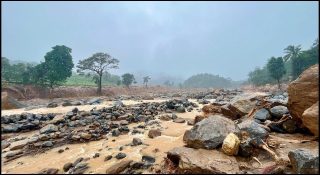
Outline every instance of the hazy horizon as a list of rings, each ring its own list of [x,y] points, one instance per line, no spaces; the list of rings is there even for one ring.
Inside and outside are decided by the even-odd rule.
[[[75,66],[80,59],[87,58],[97,52],[106,52],[120,60],[119,69],[109,71],[118,75],[129,72],[137,74],[164,77],[169,76],[179,79],[185,79],[195,74],[204,73],[209,73],[222,76],[234,80],[243,80],[247,78],[248,73],[258,66],[262,67],[271,56],[283,56],[283,50],[286,46],[301,44],[303,50],[309,48],[318,36],[318,2],[313,2],[2,2],[2,56],[11,59],[39,63],[44,60],[44,56],[54,45],[65,45],[71,48]]]

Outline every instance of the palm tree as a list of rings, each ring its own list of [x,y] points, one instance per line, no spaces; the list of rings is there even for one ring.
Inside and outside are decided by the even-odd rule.
[[[147,89],[147,84],[148,82],[151,78],[148,76],[144,77],[143,78],[143,82],[146,86]]]
[[[301,52],[301,45],[296,46],[292,45],[289,45],[288,47],[284,49],[286,55],[283,57],[285,61],[287,61],[294,58],[298,57]]]
[[[292,64],[291,71],[291,76],[289,76],[289,81],[290,81],[295,77],[295,73],[293,72],[296,72],[294,67],[300,67],[300,64],[297,59],[298,59],[299,56],[301,52],[301,45],[296,46],[292,45],[290,45],[284,49],[284,51],[286,55],[283,56],[284,61],[286,62],[290,60],[291,60],[291,66]],[[299,65],[296,65],[297,64]],[[297,66],[294,66],[295,65]]]

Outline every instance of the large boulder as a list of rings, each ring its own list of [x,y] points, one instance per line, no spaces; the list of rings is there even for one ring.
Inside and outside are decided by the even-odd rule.
[[[305,110],[309,108],[313,105],[318,101],[319,89],[319,65],[317,64],[313,66],[312,66],[306,70],[294,81],[289,84],[288,89],[288,108],[291,115],[295,120],[297,120],[299,125],[309,127],[301,119],[303,114]],[[317,117],[315,118],[318,118],[318,114]]]
[[[295,149],[297,150],[290,151],[288,155],[289,158],[292,166],[293,168],[294,173],[303,174],[318,174],[319,172],[319,156],[317,155],[312,155],[308,150],[304,149]]]
[[[235,158],[236,157],[228,156],[216,150],[212,150],[196,149],[183,147],[179,147],[171,150],[167,152],[167,158],[177,166],[178,172],[176,173],[190,173],[194,174],[197,173],[201,174],[206,173],[206,174],[210,173],[215,174],[224,174],[228,173],[233,174],[239,173],[239,166]]]
[[[304,112],[302,115],[301,119],[305,127],[306,126],[314,135],[318,136],[319,134],[319,101],[306,110]]]
[[[256,106],[257,100],[258,99],[267,96],[267,94],[263,93],[253,93],[249,94],[245,93],[241,95],[239,95],[237,96],[232,99],[230,105],[229,109],[235,108],[239,111],[242,116],[246,114],[250,113],[251,110]]]
[[[183,139],[185,143],[186,143],[188,147],[197,148],[213,149],[217,147],[223,143],[223,141],[228,134],[233,132],[234,133],[239,133],[239,130],[236,125],[233,121],[220,115],[213,115],[201,121],[194,125],[192,129],[185,132]]]

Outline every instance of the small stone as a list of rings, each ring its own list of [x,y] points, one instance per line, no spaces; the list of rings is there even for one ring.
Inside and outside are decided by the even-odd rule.
[[[142,160],[143,162],[154,163],[155,162],[155,158],[153,157],[144,155],[143,157],[142,155]]]
[[[63,153],[65,151],[63,149],[59,149],[58,152],[59,153]]]
[[[295,132],[297,128],[296,125],[296,121],[292,119],[290,119],[282,123],[282,125],[283,129],[287,131],[289,133],[293,133]]]
[[[94,158],[96,158],[100,156],[100,154],[99,153],[95,153],[93,157]]]
[[[49,147],[53,146],[53,145],[52,141],[46,141],[41,145],[44,147]]]
[[[112,159],[112,155],[109,155],[105,157],[104,161],[108,161],[108,160]]]
[[[92,135],[88,133],[82,133],[81,132],[80,137],[87,140],[91,139]]]
[[[254,118],[259,120],[263,122],[264,121],[269,120],[271,119],[271,115],[270,115],[268,110],[263,108],[259,110],[255,113],[255,114]]]
[[[182,113],[186,112],[184,107],[183,106],[179,106],[176,110],[177,112]]]
[[[67,172],[73,165],[73,164],[69,162],[70,163],[66,163],[63,167],[64,172]]]
[[[288,109],[286,108],[288,107],[282,106],[275,106],[271,108],[270,111],[271,115],[277,118],[280,118],[285,114],[289,113]]]
[[[44,168],[46,169],[42,169],[42,170],[37,173],[39,174],[57,174],[59,170],[55,168]]]
[[[124,153],[118,153],[115,157],[115,158],[120,159],[122,159],[126,157],[126,154]]]
[[[182,118],[177,118],[173,120],[173,122],[178,123],[185,123],[185,120]]]
[[[158,129],[152,129],[150,130],[149,131],[148,135],[150,138],[154,138],[158,136],[161,136],[161,131]]]
[[[75,166],[80,162],[84,160],[84,159],[85,158],[81,157],[77,159],[76,160],[73,164],[73,166]]]
[[[173,113],[171,116],[171,117],[173,120],[177,118],[178,118],[176,114]]]
[[[193,124],[194,126],[194,120],[190,119],[192,120],[188,120],[187,123],[187,124],[192,126]]]
[[[141,145],[142,144],[142,140],[139,138],[133,138],[132,145],[134,146]]]
[[[240,140],[239,139],[235,134],[231,133],[229,134],[228,134],[226,138],[224,140],[222,145],[222,149],[225,154],[230,156],[235,155],[237,155],[240,143]]]

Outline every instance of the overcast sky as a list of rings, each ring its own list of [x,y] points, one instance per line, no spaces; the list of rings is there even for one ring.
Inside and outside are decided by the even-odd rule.
[[[309,48],[318,36],[318,2],[2,2],[2,56],[12,59],[39,62],[44,59],[44,55],[55,45],[65,45],[72,48],[72,55],[76,64],[78,60],[86,58],[97,52],[106,52],[120,60],[119,70],[110,73],[121,74],[127,72],[139,72],[153,75],[158,74],[172,75],[185,78],[197,73],[212,73],[238,80],[246,79],[249,71],[253,70],[256,66],[263,66],[271,56],[282,56],[284,48],[291,44],[296,45],[301,44],[304,50]]]

